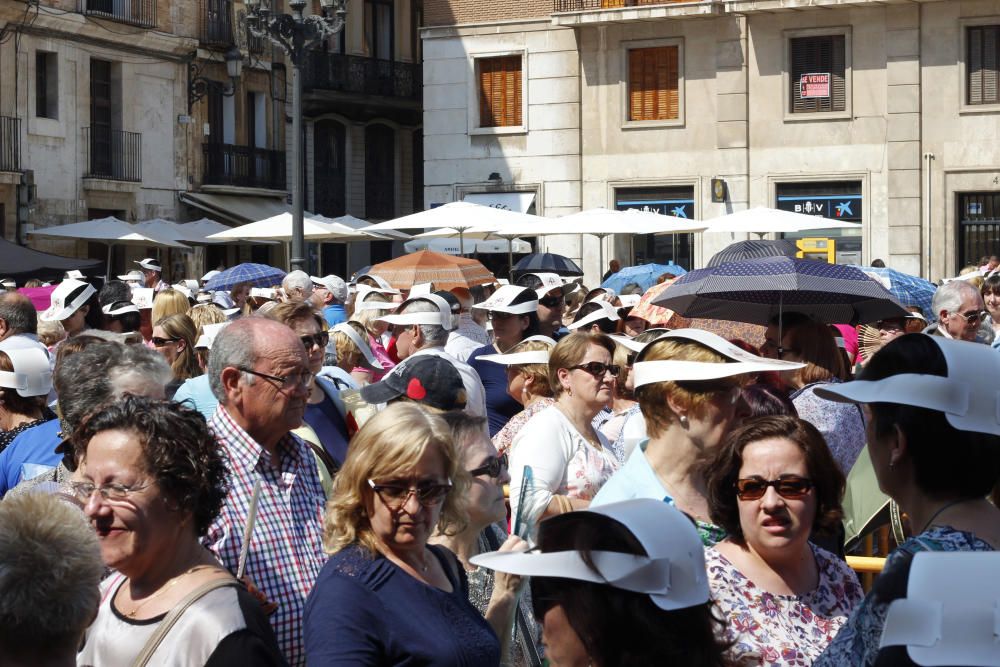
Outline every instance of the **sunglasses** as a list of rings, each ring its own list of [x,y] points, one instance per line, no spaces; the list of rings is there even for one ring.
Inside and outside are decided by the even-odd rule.
[[[611,365],[600,362],[593,361],[585,364],[581,364],[569,367],[570,370],[581,370],[593,376],[597,379],[602,379],[605,373],[610,373],[612,377],[618,377],[622,368],[618,365],[612,363]]]
[[[433,507],[440,503],[451,490],[452,484],[450,480],[445,484],[421,484],[415,487],[411,487],[406,484],[397,484],[391,483],[379,484],[369,478],[368,484],[390,510],[399,511],[406,503],[411,495],[415,496],[420,505],[424,507]]]
[[[810,479],[793,475],[784,475],[776,480],[765,480],[759,476],[738,479],[735,485],[738,498],[745,501],[758,500],[763,497],[769,487],[774,487],[776,491],[783,499],[800,499],[807,495],[814,485]]]
[[[499,478],[503,471],[508,468],[508,457],[506,453],[496,457],[490,457],[485,465],[476,468],[467,472],[473,477],[485,475],[495,479]]]
[[[513,313],[504,312],[500,311],[489,311],[489,316],[491,320],[502,321],[507,320],[514,317],[517,317],[517,315]]]
[[[987,317],[988,313],[985,309],[981,311],[969,313],[960,313],[959,316],[965,319],[967,323],[971,324],[981,322]]]
[[[181,340],[181,338],[168,338],[152,337],[151,340],[152,344],[156,347],[163,347],[171,343],[175,343]]]
[[[566,305],[565,298],[560,296],[547,296],[539,299],[538,302],[541,305],[551,309]]]
[[[905,323],[901,320],[893,320],[880,320],[875,324],[877,329],[890,331],[903,331],[905,328]]]
[[[299,337],[306,349],[309,350],[314,345],[321,348],[325,348],[329,342],[329,332],[324,331],[311,335],[303,335]]]

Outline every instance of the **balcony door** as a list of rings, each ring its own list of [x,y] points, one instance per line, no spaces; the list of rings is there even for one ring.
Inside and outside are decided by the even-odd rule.
[[[90,66],[91,82],[91,103],[90,174],[107,177],[113,175],[113,111],[111,62],[91,58]]]
[[[377,123],[368,126],[365,131],[365,186],[366,218],[385,220],[395,216],[395,131],[391,127]]]
[[[331,217],[343,216],[346,212],[345,182],[346,178],[345,158],[346,154],[345,146],[346,134],[343,124],[327,119],[316,122],[314,129],[314,169],[313,176],[315,209],[317,213]]]
[[[394,21],[393,2],[389,0],[366,0],[364,6],[364,31],[366,54],[370,57],[380,60],[392,61],[394,57]]]

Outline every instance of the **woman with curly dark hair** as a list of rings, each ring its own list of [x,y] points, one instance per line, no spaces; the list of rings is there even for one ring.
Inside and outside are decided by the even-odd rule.
[[[128,396],[94,413],[75,432],[72,439],[81,461],[75,481],[69,484],[70,491],[83,505],[84,512],[97,536],[104,564],[117,572],[101,585],[102,600],[78,657],[79,664],[96,665],[192,664],[205,665],[230,664],[285,665],[267,620],[257,602],[199,541],[220,511],[228,490],[226,463],[201,414],[175,403]]]
[[[706,550],[706,563],[713,596],[728,622],[728,636],[733,643],[730,652],[734,659],[752,658],[761,664],[810,664],[826,648],[864,595],[854,572],[837,556],[809,543],[810,533],[824,534],[835,530],[842,517],[841,501],[846,481],[818,430],[810,423],[789,415],[755,417],[729,434],[707,468],[709,507],[713,521],[727,532],[727,538]]]

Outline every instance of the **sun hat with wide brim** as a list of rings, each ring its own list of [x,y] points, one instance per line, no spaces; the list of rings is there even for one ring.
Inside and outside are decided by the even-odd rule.
[[[13,345],[6,345],[0,341],[0,352],[4,352],[8,357],[13,367],[13,371],[0,371],[0,387],[14,389],[21,397],[47,396],[52,389],[52,374],[48,356],[45,352],[38,348]]]

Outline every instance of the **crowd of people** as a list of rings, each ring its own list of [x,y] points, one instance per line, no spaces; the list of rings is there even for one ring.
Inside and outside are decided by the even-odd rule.
[[[216,273],[168,285],[155,259],[143,259],[136,270],[99,284],[68,274],[41,309],[6,280],[0,303],[0,663],[15,665],[554,665],[788,665],[861,666],[914,664],[905,644],[883,645],[883,631],[894,603],[915,593],[908,573],[922,552],[996,551],[1000,546],[1000,417],[998,409],[1000,277],[953,280],[936,289],[930,310],[873,323],[878,343],[859,350],[854,327],[830,325],[793,311],[782,312],[754,342],[644,319],[629,296],[541,272],[475,287],[392,285],[376,274],[317,277],[293,270],[274,288],[238,283],[220,291],[205,288]],[[902,530],[881,574],[867,592],[845,559],[845,490],[860,463],[874,472],[868,491],[886,494]]]

